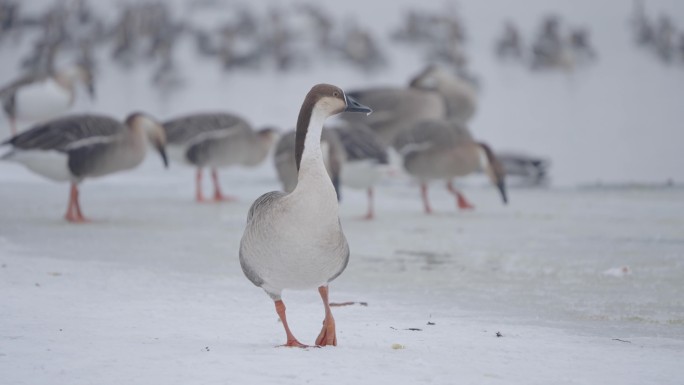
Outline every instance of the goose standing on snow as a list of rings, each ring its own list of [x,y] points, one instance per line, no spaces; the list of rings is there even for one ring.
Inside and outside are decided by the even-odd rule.
[[[65,218],[71,222],[87,222],[80,209],[78,186],[85,178],[97,177],[133,168],[139,165],[145,157],[148,143],[154,146],[162,157],[165,167],[167,163],[165,148],[165,135],[162,127],[151,118],[141,113],[133,113],[122,123],[106,116],[90,115],[75,115],[61,118],[38,125],[2,143],[11,146],[10,151],[1,156],[0,159],[21,163],[34,172],[56,181],[71,181],[71,186],[69,202]]]
[[[320,84],[313,87],[306,96],[298,117],[296,133],[296,162],[299,172],[297,185],[291,193],[271,192],[264,194],[253,203],[248,214],[246,227],[240,245],[240,262],[244,273],[251,282],[265,290],[275,303],[275,307],[285,329],[287,340],[285,346],[306,347],[294,337],[289,328],[281,295],[283,289],[303,289],[318,287],[325,309],[325,317],[322,330],[316,340],[317,346],[336,345],[335,323],[328,302],[328,283],[341,274],[348,262],[349,248],[340,224],[336,194],[324,165],[320,144],[323,125],[326,118],[344,111],[370,113],[371,109],[359,104],[337,87],[325,84]]]
[[[370,220],[374,218],[373,187],[383,175],[383,168],[387,168],[389,163],[388,158],[388,153],[380,143],[376,135],[369,129],[362,125],[355,124],[337,127],[333,130],[339,138],[342,144],[346,154],[346,161],[342,168],[341,177],[341,181],[343,185],[356,189],[366,189],[368,198],[368,209],[364,219]]]
[[[163,124],[169,145],[169,153],[172,159],[197,167],[196,178],[196,199],[199,203],[204,201],[202,190],[202,168],[210,167],[214,188],[214,200],[219,201],[235,200],[231,197],[222,194],[218,178],[217,168],[239,165],[246,166],[255,166],[261,163],[266,157],[275,139],[275,130],[271,128],[265,128],[255,132],[247,121],[237,116],[225,113],[201,113],[187,116],[168,121]]]
[[[55,75],[27,76],[14,81],[0,90],[0,100],[10,123],[11,135],[17,135],[16,119],[41,121],[55,117],[67,111],[73,104],[75,100],[75,86],[77,81],[81,82],[86,85],[91,98],[94,98],[95,93],[93,75],[87,67],[78,65],[59,71]]]
[[[473,207],[461,192],[453,186],[452,180],[457,177],[462,177],[477,171],[481,168],[481,157],[482,151],[487,159],[486,171],[492,181],[497,187],[500,192],[503,202],[507,204],[507,198],[504,180],[504,170],[491,149],[487,144],[475,141],[466,127],[459,122],[439,120],[429,120],[421,123],[409,130],[403,132],[397,137],[395,145],[402,156],[405,170],[421,182],[421,193],[426,214],[432,213],[427,194],[427,184],[429,180],[447,180],[447,189],[456,197],[458,208],[463,209],[472,209]]]

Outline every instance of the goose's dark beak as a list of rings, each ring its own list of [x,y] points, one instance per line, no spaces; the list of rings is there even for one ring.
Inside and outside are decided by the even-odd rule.
[[[165,168],[168,168],[168,158],[165,149],[164,145],[160,144],[155,144],[155,146],[161,157]]]
[[[91,100],[95,100],[96,96],[96,94],[95,87],[93,82],[89,82],[87,85],[87,90]]]
[[[503,181],[503,178],[496,182],[496,185],[500,193],[504,204],[507,204],[508,202],[507,194],[504,179]]]
[[[366,106],[361,104],[357,101],[351,97],[345,94],[345,98],[346,106],[345,112],[350,112],[365,113],[369,116],[372,112],[372,109]]]

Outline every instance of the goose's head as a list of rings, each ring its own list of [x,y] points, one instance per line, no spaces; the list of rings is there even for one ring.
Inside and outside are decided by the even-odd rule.
[[[66,87],[73,88],[75,83],[79,82],[85,85],[91,99],[95,99],[95,93],[94,76],[90,67],[82,64],[79,64],[69,67],[58,72],[56,76],[58,81]]]
[[[430,65],[420,73],[413,78],[410,82],[410,87],[419,89],[428,90],[433,90],[437,89],[440,83],[453,77],[446,70],[439,66],[435,65]]]
[[[259,139],[262,143],[267,144],[269,148],[273,145],[278,136],[279,131],[276,127],[267,126],[260,129],[256,132]]]
[[[311,137],[320,139],[320,136],[323,129],[323,121],[328,117],[344,112],[353,112],[370,114],[373,111],[368,107],[363,105],[347,95],[338,87],[329,84],[318,84],[313,87],[307,95],[301,107],[297,123],[295,153],[297,168],[299,170],[301,160],[304,149],[306,138],[310,133],[309,128],[316,133]]]
[[[168,167],[168,158],[165,150],[166,142],[166,135],[162,125],[145,113],[136,112],[129,115],[125,121],[125,123],[131,130],[143,132],[148,141],[159,153],[162,158],[165,167]]]
[[[344,93],[339,87],[328,84],[318,84],[311,89],[307,95],[302,109],[308,109],[323,112],[326,116],[330,116],[338,114],[342,112],[359,112],[369,114],[373,111],[370,108],[361,104]]]

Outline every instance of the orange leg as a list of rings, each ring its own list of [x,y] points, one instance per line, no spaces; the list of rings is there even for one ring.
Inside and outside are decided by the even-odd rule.
[[[424,210],[426,214],[432,214],[432,210],[429,202],[428,195],[428,188],[427,183],[421,183],[421,194],[424,205]]]
[[[280,346],[289,347],[297,347],[304,348],[309,347],[301,343],[296,339],[289,328],[286,317],[286,308],[282,300],[276,300],[275,305],[276,311],[284,327],[286,333],[287,339],[286,344]]]
[[[71,185],[69,202],[66,214],[65,215],[65,219],[70,222],[75,223],[83,223],[88,221],[83,215],[80,208],[79,197],[79,193],[78,188],[76,183],[72,183]]]
[[[335,346],[337,345],[335,325],[335,322],[330,309],[328,298],[328,287],[326,286],[319,287],[319,292],[324,303],[325,311],[325,318],[323,322],[323,327],[319,335],[316,340],[317,346],[325,346],[330,345]]]
[[[373,188],[371,187],[372,188],[368,188],[367,192],[368,200],[368,209],[367,214],[362,218],[366,220],[370,220],[374,219],[374,215],[373,194]]]
[[[452,194],[456,196],[458,208],[462,210],[470,210],[476,208],[471,204],[469,203],[465,197],[459,190],[454,187],[451,181],[450,180],[447,184],[447,188]]]
[[[202,168],[198,168],[196,172],[196,201],[199,202],[203,202],[205,201],[202,190]]]
[[[219,181],[217,170],[214,168],[212,168],[211,173],[212,179],[214,186],[214,200],[217,201],[235,201],[238,199],[236,198],[231,196],[225,195],[222,194]]]

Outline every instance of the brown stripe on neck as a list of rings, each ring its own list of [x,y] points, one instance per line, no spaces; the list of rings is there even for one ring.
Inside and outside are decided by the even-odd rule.
[[[304,149],[304,145],[314,106],[318,99],[318,95],[314,94],[313,89],[307,94],[300,110],[297,122],[295,141],[295,155],[297,170],[299,170]]]

